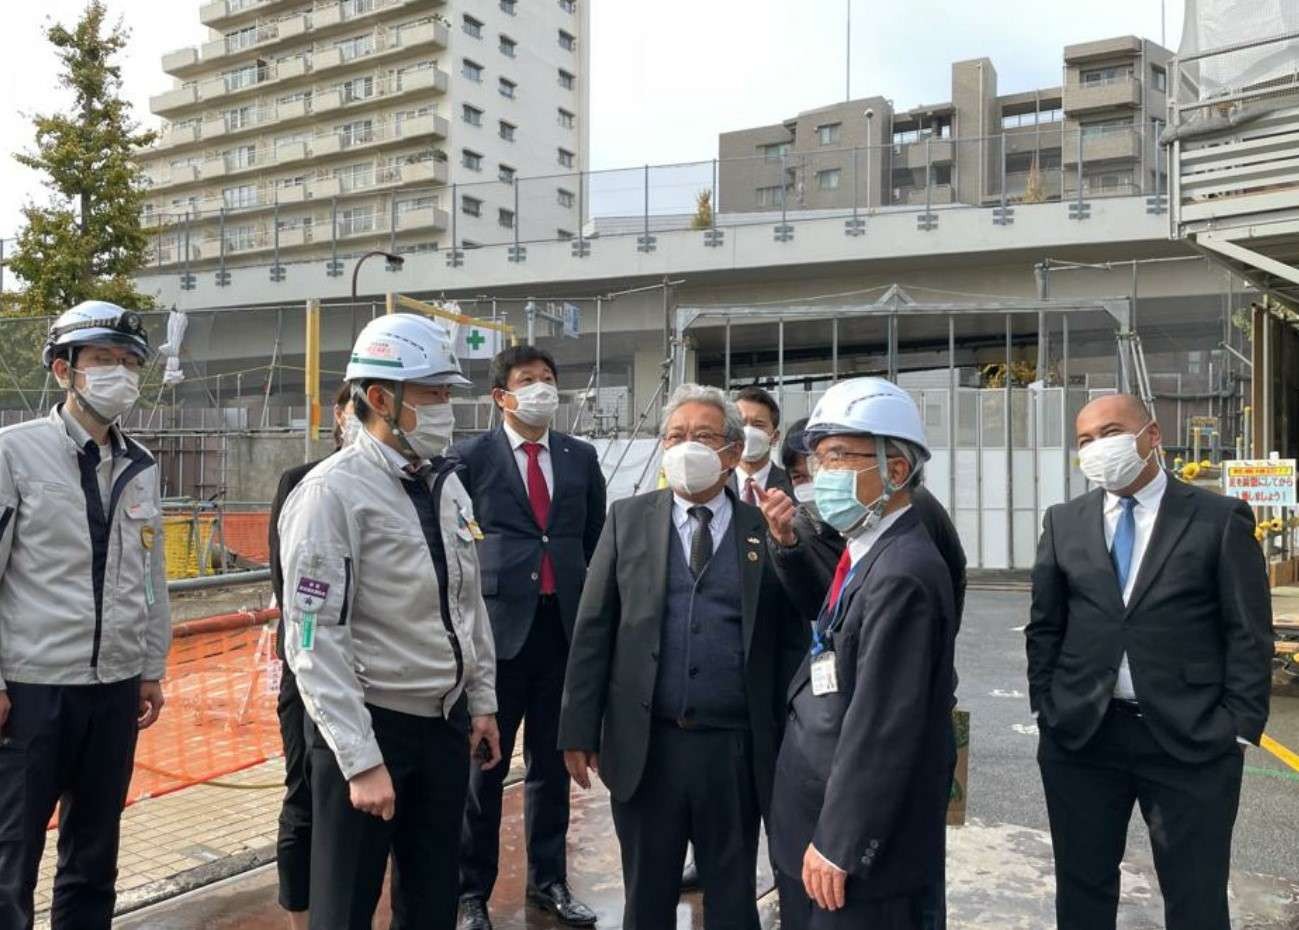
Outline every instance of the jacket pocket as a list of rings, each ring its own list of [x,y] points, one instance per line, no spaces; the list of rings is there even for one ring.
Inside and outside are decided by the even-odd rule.
[[[1216,662],[1195,662],[1186,664],[1183,669],[1183,677],[1188,684],[1221,684],[1224,679],[1224,672],[1221,664]]]

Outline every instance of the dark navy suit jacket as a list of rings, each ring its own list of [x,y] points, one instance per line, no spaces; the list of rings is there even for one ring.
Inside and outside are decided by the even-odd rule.
[[[457,462],[457,473],[472,499],[475,515],[484,537],[478,548],[484,599],[489,612],[499,661],[516,657],[528,639],[540,591],[540,570],[543,552],[549,552],[555,569],[560,611],[567,636],[571,639],[574,621],[589,561],[605,523],[606,488],[595,449],[588,443],[551,429],[549,436],[550,457],[554,479],[547,527],[540,527],[535,520],[526,489],[504,427],[499,427],[456,444],[450,452]]]

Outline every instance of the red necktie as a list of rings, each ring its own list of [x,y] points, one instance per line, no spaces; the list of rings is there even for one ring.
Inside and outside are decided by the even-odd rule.
[[[539,456],[544,447],[537,443],[526,442],[522,447],[527,457],[527,487],[529,499],[536,522],[543,531],[547,529],[551,498],[545,477],[540,465]],[[554,568],[549,552],[544,552],[540,572],[541,594],[550,595],[556,593],[556,580]]]
[[[846,579],[852,568],[852,561],[849,549],[846,546],[835,569],[827,603],[827,610],[833,610],[839,598]]]

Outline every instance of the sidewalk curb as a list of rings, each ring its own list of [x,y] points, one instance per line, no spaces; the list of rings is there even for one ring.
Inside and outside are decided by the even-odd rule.
[[[166,879],[150,883],[119,894],[114,916],[119,917],[254,870],[277,861],[275,844],[268,844],[259,848],[235,854],[188,870]]]

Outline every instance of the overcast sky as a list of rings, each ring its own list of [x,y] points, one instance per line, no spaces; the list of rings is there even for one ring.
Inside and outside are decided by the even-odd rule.
[[[592,162],[595,169],[714,158],[719,132],[772,122],[842,99],[845,91],[845,0],[581,0],[593,4]],[[884,95],[900,109],[950,99],[950,62],[986,55],[994,61],[1002,94],[1060,83],[1063,45],[1127,33],[1160,39],[1160,0],[893,0],[889,3],[853,0],[852,95]],[[71,26],[84,5],[83,0],[4,0],[5,20],[0,40],[0,236],[11,236],[19,225],[21,204],[44,193],[35,177],[7,156],[30,142],[32,129],[22,114],[57,109],[67,98],[56,85],[56,59],[39,31],[50,15]],[[124,63],[125,91],[148,126],[157,123],[147,110],[148,97],[168,88],[170,79],[160,71],[160,56],[168,50],[205,41],[207,32],[198,22],[199,0],[106,0],[114,15],[124,15],[133,32],[131,50]],[[1167,42],[1175,47],[1181,35],[1182,0],[1167,0]]]

